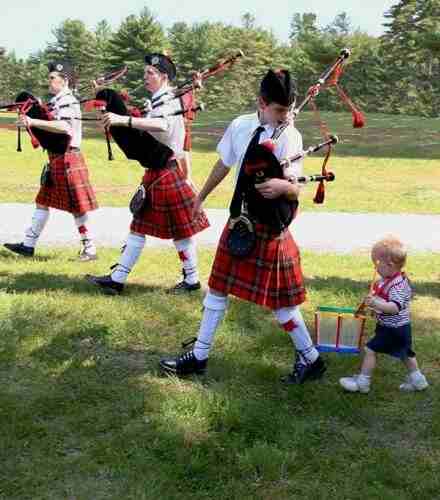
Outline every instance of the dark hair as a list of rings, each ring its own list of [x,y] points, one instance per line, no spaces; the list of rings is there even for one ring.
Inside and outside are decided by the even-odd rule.
[[[295,103],[296,95],[296,88],[288,70],[279,69],[281,70],[269,70],[262,80],[260,86],[260,96],[268,105],[274,102],[280,105],[288,107]]]

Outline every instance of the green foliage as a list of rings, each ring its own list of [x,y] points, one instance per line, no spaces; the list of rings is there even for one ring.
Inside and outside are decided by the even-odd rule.
[[[243,27],[226,26],[221,23],[212,23],[206,22],[189,26],[185,23],[177,23],[170,29],[169,38],[173,55],[182,74],[186,76],[197,70],[202,70],[211,66],[225,56],[230,56],[240,48],[246,56],[230,70],[206,82],[206,88],[199,93],[199,97],[211,108],[218,109],[227,109],[242,108],[250,105],[254,102],[259,82],[268,68],[279,65],[281,55],[278,51],[278,44],[272,33],[254,25],[254,19],[249,14],[242,16]]]
[[[95,34],[89,31],[82,21],[68,19],[53,31],[56,41],[53,43],[49,44],[43,57],[48,61],[55,59],[65,59],[71,61],[75,69],[76,77],[74,80],[78,79],[78,84],[80,85],[93,79],[100,67],[101,57],[100,59],[97,41]]]
[[[440,0],[400,0],[385,16],[389,21],[385,24],[387,31],[382,38],[383,58],[390,75],[387,81],[388,107],[387,111],[401,112],[431,116],[437,116],[440,104]]]
[[[163,29],[160,24],[156,21],[153,15],[146,6],[138,16],[134,15],[130,15],[122,22],[119,28],[109,40],[108,51],[109,55],[107,64],[111,67],[119,67],[123,65],[128,65],[129,72],[125,82],[135,96],[145,96],[145,91],[142,90],[143,84],[143,78],[144,58],[147,53],[156,52],[161,52],[166,48],[167,42]]]
[[[138,15],[129,15],[113,33],[106,20],[101,20],[93,30],[88,30],[82,21],[68,18],[54,30],[55,41],[26,60],[17,60],[13,54],[4,53],[0,58],[0,100],[10,99],[24,88],[43,96],[47,89],[45,64],[51,57],[64,57],[73,60],[81,84],[106,71],[126,64],[130,69],[125,81],[115,84],[119,88],[124,87],[138,99],[146,96],[143,86],[143,57],[148,52],[169,50],[178,68],[178,82],[185,80],[195,71],[207,68],[239,49],[244,51],[245,57],[231,69],[207,81],[204,89],[199,92],[199,97],[213,110],[229,110],[251,106],[254,102],[260,79],[268,68],[285,67],[291,70],[295,78],[300,96],[304,96],[309,88],[329,64],[334,61],[343,47],[352,48],[352,54],[341,81],[342,86],[357,105],[367,112],[402,113],[416,115],[437,116],[440,108],[440,0],[398,0],[386,14],[386,32],[381,38],[374,37],[355,29],[346,12],[339,12],[327,26],[320,26],[315,12],[298,13],[293,11],[290,21],[289,44],[280,43],[271,32],[257,25],[255,18],[251,13],[244,13],[240,27],[218,22],[175,23],[166,31],[146,6]],[[319,95],[319,108],[338,111],[344,106],[335,92],[330,90]]]

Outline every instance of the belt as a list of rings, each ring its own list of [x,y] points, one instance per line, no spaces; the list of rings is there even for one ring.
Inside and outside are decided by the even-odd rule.
[[[70,152],[80,152],[80,148],[78,147],[69,147],[67,151]]]

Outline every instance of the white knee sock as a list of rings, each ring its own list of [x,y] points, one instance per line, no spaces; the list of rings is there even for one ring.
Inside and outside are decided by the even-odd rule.
[[[127,239],[125,248],[120,258],[118,263],[111,274],[112,280],[121,283],[125,283],[128,277],[128,275],[138,260],[141,254],[145,244],[145,236],[130,233]]]
[[[199,278],[197,266],[197,251],[195,242],[193,238],[188,238],[186,239],[178,240],[174,240],[174,243],[183,267],[185,276],[184,281],[189,284],[194,284],[199,282]]]
[[[197,339],[193,350],[195,357],[199,360],[203,360],[208,358],[210,349],[212,344],[215,333],[219,325],[225,314],[228,300],[226,296],[215,296],[209,290],[203,302],[204,307],[203,314]]]
[[[86,213],[80,216],[74,216],[74,220],[79,232],[81,241],[84,245],[89,253],[96,253],[96,248],[89,229],[88,222],[88,214]]]
[[[307,328],[304,321],[300,310],[298,306],[293,307],[288,307],[275,310],[274,314],[281,326],[290,336],[295,346],[297,352],[305,363],[312,363],[319,357],[319,353],[314,346]]]
[[[49,218],[49,210],[47,209],[36,208],[33,214],[32,219],[31,226],[27,229],[25,233],[25,237],[23,243],[26,246],[34,248],[36,246],[38,239],[42,232]]]

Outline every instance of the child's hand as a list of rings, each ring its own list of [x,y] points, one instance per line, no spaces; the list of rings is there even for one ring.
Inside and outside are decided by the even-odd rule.
[[[373,295],[375,294],[369,294],[365,297],[364,302],[364,304],[369,307],[372,308],[374,308],[375,304],[375,299],[377,298]]]
[[[384,300],[379,297],[378,297],[373,294],[369,294],[364,300],[365,305],[370,309],[375,312],[377,313],[382,312],[382,307],[385,302]]]

